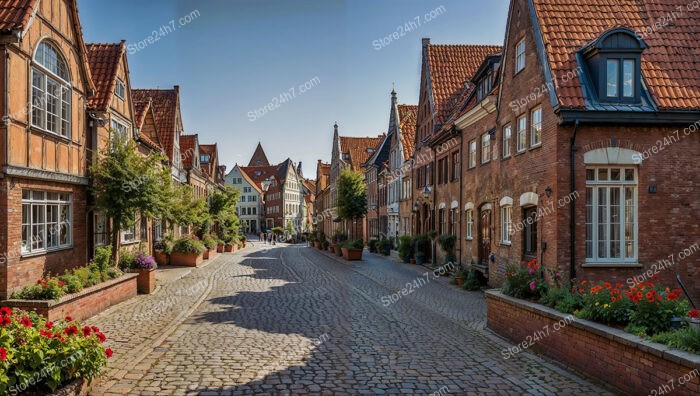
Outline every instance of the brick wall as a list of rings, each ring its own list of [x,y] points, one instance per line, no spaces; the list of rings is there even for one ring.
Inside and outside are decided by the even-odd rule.
[[[77,185],[12,178],[5,178],[0,184],[0,252],[4,259],[0,268],[0,298],[7,298],[13,291],[26,285],[34,283],[46,274],[61,274],[66,270],[86,265],[87,261],[86,187]],[[72,247],[48,253],[21,258],[22,189],[68,193],[72,194]]]
[[[571,321],[564,321],[566,315],[542,306],[502,295],[497,291],[488,291],[486,295],[488,311],[488,319],[487,324],[490,329],[513,342],[513,347],[526,341],[549,325],[548,335],[527,348],[546,355],[563,365],[573,368],[625,394],[635,394],[646,395],[675,379],[675,388],[674,395],[697,395],[700,391],[700,376],[697,371],[689,383],[681,385],[678,379],[700,368],[700,356],[671,350],[661,345],[646,342],[642,344],[639,338],[623,331],[576,318]],[[555,323],[568,323],[558,330],[554,330]],[[502,352],[503,356],[511,356],[506,352]]]

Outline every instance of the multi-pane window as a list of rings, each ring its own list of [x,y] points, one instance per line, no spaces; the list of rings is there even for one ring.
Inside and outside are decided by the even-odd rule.
[[[491,137],[490,133],[486,133],[482,135],[481,142],[481,162],[482,164],[490,161],[491,159]]]
[[[121,243],[129,243],[136,242],[140,240],[141,232],[140,233],[141,227],[141,216],[136,216],[134,223],[129,227],[124,228],[121,232]]]
[[[476,152],[477,148],[477,144],[476,140],[472,140],[469,145],[469,168],[474,168],[476,165],[477,161],[476,157],[477,153]]]
[[[447,226],[446,222],[445,213],[445,209],[439,209],[439,218],[440,226],[439,231],[440,229],[440,234],[442,235],[446,234],[446,226]]]
[[[123,100],[125,99],[125,86],[124,82],[120,79],[117,79],[117,81],[114,92],[116,96]]]
[[[128,126],[113,118],[111,120],[111,128],[114,132],[118,133],[121,138],[123,139],[127,137],[128,135]]]
[[[246,193],[250,193],[251,191],[251,187],[244,187],[243,192]]]
[[[506,206],[501,207],[501,244],[511,244],[511,239],[512,217],[512,208],[511,204]]]
[[[542,111],[541,107],[536,107],[538,108],[532,110],[531,115],[531,121],[530,144],[532,147],[537,146],[541,144],[542,130]]]
[[[45,42],[41,42],[37,48],[34,60],[37,66],[32,68],[32,125],[39,128],[67,137],[71,137],[71,98],[72,90],[70,84],[70,78],[67,67],[62,57],[53,47]]]
[[[474,217],[474,213],[473,209],[470,209],[466,211],[466,238],[469,240],[473,239],[473,233]]]
[[[606,94],[607,98],[625,98],[627,99],[634,98],[635,94],[635,59],[607,59],[606,64]]]
[[[524,209],[523,214],[524,222],[523,220],[524,230],[523,228],[524,235],[523,248],[524,255],[530,258],[535,258],[537,254],[537,222],[538,218],[537,213],[537,206],[532,206]]]
[[[527,142],[526,138],[527,130],[527,120],[525,114],[524,116],[519,117],[517,121],[518,126],[517,137],[517,152],[523,152],[527,147]]]
[[[587,168],[586,173],[586,258],[588,262],[635,262],[637,255],[637,177],[635,168],[609,167]]]
[[[510,123],[509,125],[505,126],[503,130],[503,158],[507,158],[511,155],[511,151],[512,129]]]
[[[108,219],[104,214],[95,211],[94,218],[94,243],[95,247],[105,246],[105,245],[109,244]]]
[[[72,246],[72,203],[70,194],[63,193],[22,190],[22,253],[38,253]]]
[[[452,176],[451,180],[454,181],[459,180],[460,172],[460,154],[459,152],[455,152],[453,153],[452,154]]]
[[[525,39],[522,39],[516,46],[516,57],[515,72],[517,73],[525,68]]]

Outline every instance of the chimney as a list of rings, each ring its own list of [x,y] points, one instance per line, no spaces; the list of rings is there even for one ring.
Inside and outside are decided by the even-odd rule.
[[[430,45],[430,39],[429,37],[426,37],[422,38],[422,47],[424,48],[428,45]]]
[[[179,95],[179,89],[180,89],[179,85],[174,85],[174,89]]]

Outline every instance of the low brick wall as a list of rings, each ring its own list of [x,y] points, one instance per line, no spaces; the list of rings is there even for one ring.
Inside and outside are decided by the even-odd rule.
[[[540,339],[526,348],[543,354],[561,363],[613,387],[623,393],[638,395],[659,394],[664,385],[669,386],[673,380],[673,395],[698,395],[700,391],[700,356],[671,349],[663,345],[649,342],[627,332],[589,321],[576,318],[541,305],[507,296],[495,289],[485,292],[488,311],[487,324],[490,329],[512,341],[514,348],[538,334]],[[543,331],[547,325],[550,331]],[[504,351],[503,357],[510,355]]]
[[[77,293],[66,295],[57,300],[19,300],[13,299],[1,301],[0,305],[36,312],[52,321],[70,316],[75,320],[81,320],[95,315],[114,305],[137,296],[137,273],[128,273],[118,278],[84,289]]]

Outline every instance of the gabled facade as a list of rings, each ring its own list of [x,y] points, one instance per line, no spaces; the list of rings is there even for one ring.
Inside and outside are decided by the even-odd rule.
[[[221,177],[221,172],[219,164],[219,160],[217,144],[203,144],[199,145],[199,157],[200,167],[206,180],[207,188],[207,196],[214,190],[223,188],[223,177]]]
[[[191,153],[191,155],[182,155],[182,164],[185,174],[185,182],[192,187],[195,198],[206,198],[208,194],[208,178],[202,169],[200,161],[201,155],[198,134],[189,135],[181,134],[179,143],[183,153]]]
[[[76,1],[55,2],[35,0],[0,5],[0,29],[1,73],[5,76],[0,103],[3,121],[0,125],[0,161],[2,172],[0,177],[0,252],[4,259],[0,271],[0,298],[7,298],[15,289],[34,282],[48,272],[55,273],[87,264],[86,188],[88,184],[87,161],[88,133],[93,123],[86,111],[89,98],[95,91],[87,60],[87,53],[80,26]]]
[[[396,171],[392,172],[391,178],[400,178],[401,182],[401,191],[399,201],[399,235],[411,235],[415,232],[414,228],[413,189],[412,170],[415,164],[413,157],[414,153],[414,144],[417,113],[417,105],[397,105],[397,123],[399,130],[393,138],[391,147],[398,152],[401,160],[401,167]]]
[[[256,182],[237,163],[225,177],[225,183],[240,191],[241,198],[235,207],[240,220],[242,228],[248,233],[256,234],[262,232],[263,222],[263,194],[261,184]]]
[[[316,169],[315,200],[315,205],[314,209],[315,215],[312,222],[312,228],[317,231],[323,231],[325,235],[329,235],[332,230],[333,219],[333,215],[331,211],[332,205],[330,194],[330,173],[331,165],[318,160]]]

